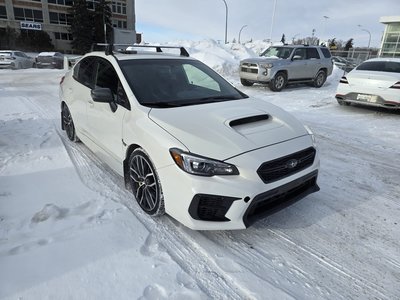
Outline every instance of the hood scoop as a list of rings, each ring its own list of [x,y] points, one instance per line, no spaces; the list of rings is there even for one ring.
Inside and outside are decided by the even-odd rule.
[[[262,115],[258,115],[246,117],[230,121],[229,124],[230,127],[235,127],[243,125],[265,121],[269,119],[271,117],[267,114],[260,114]]]

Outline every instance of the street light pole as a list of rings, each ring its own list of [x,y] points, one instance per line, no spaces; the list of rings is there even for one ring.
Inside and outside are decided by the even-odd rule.
[[[324,26],[323,34],[324,36],[322,37],[326,39],[326,28],[327,20],[330,18],[327,16],[323,16],[324,20],[325,18]]]
[[[360,27],[362,31],[364,31],[368,33],[369,35],[368,50],[370,48],[371,36],[371,35],[370,31],[364,28],[362,28],[362,25],[358,25],[358,27]]]
[[[240,30],[239,32],[238,39],[238,43],[240,44],[241,33],[244,28],[248,26],[249,25],[243,25]]]
[[[227,4],[225,0],[221,0],[224,2],[226,10],[225,26],[225,44],[227,44],[227,34],[228,18],[228,8]]]
[[[274,4],[272,18],[271,23],[270,38],[270,42],[272,45],[272,38],[273,30],[274,22],[275,14],[276,10],[277,0],[274,0]]]

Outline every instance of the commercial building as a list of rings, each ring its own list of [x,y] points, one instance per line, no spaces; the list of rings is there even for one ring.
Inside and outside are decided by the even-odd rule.
[[[400,57],[400,16],[385,16],[380,18],[380,22],[386,25],[381,45],[380,56],[385,57]]]
[[[72,37],[68,30],[71,23],[71,18],[70,9],[74,0],[0,0],[0,28],[6,28],[36,30],[42,30],[48,33],[56,50],[60,50],[67,51],[71,50],[71,43]],[[135,0],[117,0],[115,1],[110,1],[112,16],[111,20],[114,28],[114,37],[120,42],[136,42],[135,17]],[[86,0],[89,8],[94,10],[97,0]]]

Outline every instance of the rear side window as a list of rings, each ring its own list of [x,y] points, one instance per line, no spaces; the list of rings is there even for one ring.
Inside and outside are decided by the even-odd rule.
[[[308,48],[306,49],[307,55],[307,59],[320,59],[319,53],[318,52],[316,48]]]
[[[75,74],[75,69],[74,70],[74,75],[76,80],[82,84],[88,87],[93,89],[94,87],[95,62],[96,62],[95,58],[93,57],[88,57],[83,59],[82,59],[75,68],[76,68],[77,68],[77,74]]]
[[[320,48],[320,49],[323,54],[325,58],[331,58],[331,54],[328,48]]]
[[[360,65],[355,69],[359,70],[372,71],[389,72],[396,73],[400,73],[400,64],[399,62],[381,61],[372,61],[368,62],[365,62]]]

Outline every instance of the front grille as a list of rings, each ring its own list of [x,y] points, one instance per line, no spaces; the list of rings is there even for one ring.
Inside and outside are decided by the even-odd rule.
[[[258,69],[254,69],[250,68],[241,67],[241,71],[244,72],[256,74],[258,74]]]
[[[315,171],[294,181],[269,191],[258,195],[254,199],[244,215],[243,220],[247,228],[249,226],[257,220],[261,218],[276,212],[292,204],[310,194],[319,191],[319,188],[317,184],[318,171]]]
[[[247,63],[242,63],[241,66],[241,71],[244,72],[256,74],[258,74],[258,68],[257,64]]]
[[[189,213],[193,219],[199,220],[212,221],[230,221],[225,215],[235,200],[239,200],[240,198],[227,197],[216,195],[198,194],[194,196],[189,208]]]
[[[258,174],[264,183],[269,183],[278,180],[296,173],[312,165],[315,158],[316,150],[312,147],[306,149],[287,156],[270,161],[262,164],[257,171]]]

